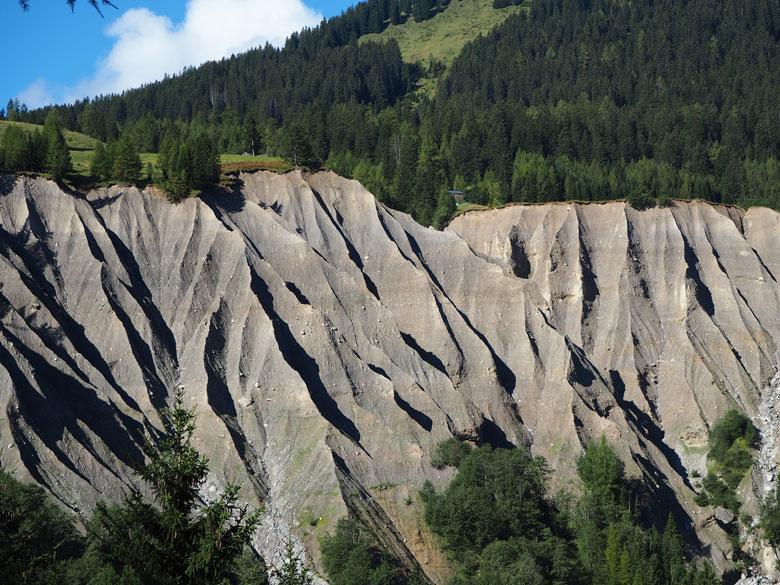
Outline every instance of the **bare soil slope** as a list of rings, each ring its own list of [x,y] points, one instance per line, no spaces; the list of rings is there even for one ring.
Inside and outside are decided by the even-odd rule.
[[[159,426],[159,414],[179,388],[199,413],[198,444],[211,458],[213,474],[203,496],[216,493],[227,479],[241,481],[247,501],[265,503],[268,512],[259,547],[271,555],[290,531],[300,537],[316,560],[316,539],[349,510],[359,515],[401,557],[437,578],[447,571],[416,519],[416,491],[426,478],[443,485],[451,472],[434,470],[428,460],[434,444],[453,435],[497,444],[527,444],[550,461],[557,485],[572,485],[575,460],[586,442],[604,434],[616,444],[633,475],[643,474],[670,508],[688,521],[722,568],[727,542],[708,510],[695,506],[693,470],[704,472],[707,426],[734,404],[768,427],[763,396],[777,370],[780,335],[780,213],[758,208],[748,211],[697,203],[639,212],[618,203],[595,205],[554,204],[465,214],[442,233],[421,227],[406,215],[385,208],[357,183],[329,173],[309,175],[243,174],[241,189],[171,205],[158,193],[116,187],[83,195],[64,193],[53,183],[38,179],[0,178],[0,440],[3,462],[46,486],[66,507],[85,512],[100,498],[116,498],[127,481],[142,433]],[[763,452],[776,458],[775,435]],[[756,492],[768,480],[756,472]]]

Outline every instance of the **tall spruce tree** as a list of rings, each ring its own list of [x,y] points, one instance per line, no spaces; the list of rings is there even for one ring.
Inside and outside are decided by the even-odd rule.
[[[103,180],[111,178],[113,171],[113,166],[114,162],[112,156],[111,149],[107,149],[102,142],[98,142],[95,152],[90,171],[92,176],[99,180]]]
[[[119,574],[129,571],[145,585],[221,585],[228,577],[258,525],[259,513],[239,504],[239,487],[230,483],[216,500],[204,503],[198,494],[208,475],[208,460],[193,447],[192,439],[195,428],[195,412],[184,407],[183,395],[178,393],[173,407],[165,416],[165,435],[159,442],[146,446],[149,461],[139,468],[139,475],[152,491],[153,499],[148,501],[139,489],[133,489],[120,506],[99,505],[89,529],[100,558],[115,568]]]
[[[44,126],[43,132],[43,136],[46,146],[46,156],[45,163],[46,169],[52,176],[55,181],[61,181],[72,169],[72,164],[69,149],[65,140],[59,116],[56,111],[51,110],[47,116]]]
[[[116,145],[116,153],[114,159],[112,172],[113,178],[119,181],[131,183],[136,183],[141,179],[142,164],[136,143],[130,133],[124,132]]]

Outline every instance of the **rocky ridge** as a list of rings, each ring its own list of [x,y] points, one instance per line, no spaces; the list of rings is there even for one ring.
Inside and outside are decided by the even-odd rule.
[[[160,412],[179,388],[199,413],[198,444],[211,458],[213,475],[203,494],[217,492],[227,479],[243,482],[245,498],[268,509],[260,550],[272,556],[289,533],[294,533],[317,560],[317,539],[348,511],[358,516],[401,559],[439,581],[447,570],[416,518],[415,492],[426,478],[442,486],[451,474],[430,467],[432,446],[451,435],[497,445],[526,444],[549,460],[557,486],[573,485],[574,463],[586,442],[605,434],[618,448],[631,473],[644,476],[668,508],[696,534],[721,569],[727,566],[728,541],[709,510],[696,507],[694,471],[704,472],[708,426],[734,404],[754,418],[775,446],[778,429],[762,399],[777,373],[780,332],[780,215],[764,208],[740,209],[693,202],[639,212],[622,203],[519,206],[462,215],[443,233],[421,227],[406,215],[384,207],[357,183],[329,173],[279,175],[261,173],[241,176],[236,188],[171,206],[160,193],[117,187],[79,195],[39,179],[0,178],[0,374],[0,441],[4,463],[42,484],[67,507],[83,513],[99,499],[116,497],[131,480],[141,435],[160,427]],[[775,447],[762,451],[761,471],[778,462]]]

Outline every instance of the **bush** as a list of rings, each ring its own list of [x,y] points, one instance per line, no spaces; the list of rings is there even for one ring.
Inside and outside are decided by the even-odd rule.
[[[733,408],[714,424],[709,434],[709,441],[710,447],[709,456],[714,460],[724,465],[740,465],[747,468],[752,464],[752,460],[745,456],[745,450],[749,451],[756,446],[759,436],[757,430],[750,420],[738,411]]]
[[[471,449],[470,445],[454,438],[450,438],[437,445],[431,458],[431,465],[437,469],[442,469],[446,467],[458,467],[463,459],[470,453]]]
[[[760,526],[763,529],[765,538],[774,546],[780,545],[780,484],[778,484],[775,493],[771,494],[765,503],[762,510]]]
[[[702,483],[703,491],[697,497],[696,502],[700,505],[720,506],[737,512],[741,505],[736,495],[736,489],[753,463],[753,450],[758,442],[759,434],[756,428],[749,419],[733,408],[714,424],[709,434],[709,448],[710,469]]]
[[[322,562],[331,584],[336,585],[399,585],[407,583],[402,571],[387,554],[372,543],[367,533],[354,521],[342,518],[338,523],[335,533],[323,538],[321,544]]]
[[[65,581],[65,576],[69,571],[69,563],[80,557],[84,548],[84,542],[75,530],[71,519],[48,499],[44,491],[38,486],[22,484],[4,470],[0,470],[0,565],[4,581],[8,583],[57,583]]]

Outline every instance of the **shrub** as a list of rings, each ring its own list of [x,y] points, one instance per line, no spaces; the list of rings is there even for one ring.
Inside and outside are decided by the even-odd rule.
[[[470,453],[471,449],[470,445],[454,438],[450,438],[437,445],[431,458],[431,465],[437,469],[442,469],[446,467],[458,467],[463,459]]]
[[[83,553],[84,543],[75,530],[71,519],[48,499],[42,488],[21,483],[5,470],[0,469],[0,565],[4,581],[8,583],[62,583],[68,570],[67,562],[76,559]]]
[[[366,532],[354,521],[342,518],[338,523],[334,534],[324,537],[321,543],[322,562],[331,584],[336,585],[400,585],[407,582],[402,572],[389,555],[374,545]]]
[[[749,419],[733,408],[714,424],[709,434],[709,443],[710,447],[709,456],[716,461],[723,464],[740,464],[744,466],[748,462],[746,458],[729,453],[736,443],[739,450],[744,448],[751,449],[756,446],[758,439],[758,431]],[[752,465],[752,459],[749,464]]]
[[[760,525],[764,532],[765,537],[772,545],[776,546],[780,545],[780,484],[778,484],[775,493],[771,494],[763,506]]]
[[[703,490],[695,500],[700,505],[720,506],[737,512],[741,505],[736,495],[736,489],[753,463],[753,450],[757,444],[759,437],[758,431],[749,419],[733,408],[714,424],[709,434],[709,452],[710,468],[702,483]]]

